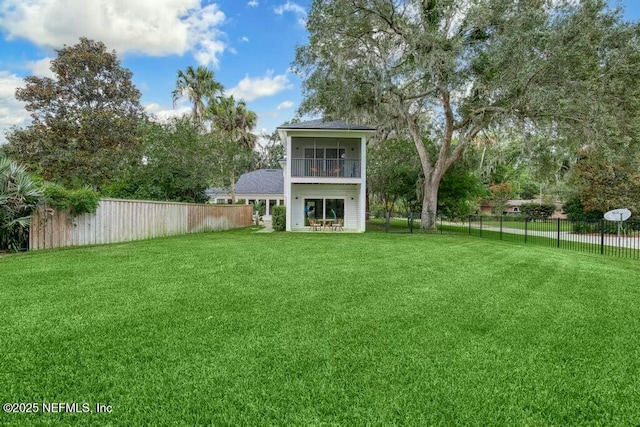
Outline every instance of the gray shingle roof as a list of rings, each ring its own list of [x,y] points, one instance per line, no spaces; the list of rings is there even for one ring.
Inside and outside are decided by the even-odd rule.
[[[211,198],[217,196],[217,195],[221,195],[228,194],[229,192],[229,188],[209,188],[205,190],[205,194]]]
[[[236,195],[249,194],[284,194],[284,177],[282,174],[282,169],[259,169],[255,171],[242,174],[236,183]],[[214,197],[219,194],[229,194],[230,188],[209,188],[204,191],[210,197]]]
[[[280,169],[262,169],[246,173],[240,176],[235,186],[236,194],[250,195],[253,194],[284,194],[284,182],[283,171]],[[229,194],[230,188],[211,188],[204,191],[209,196],[221,194]]]
[[[284,194],[284,179],[282,169],[260,169],[255,171],[249,172],[241,175],[235,187],[236,193],[243,194]]]
[[[374,131],[377,129],[371,127],[353,124],[348,124],[342,121],[333,121],[313,120],[304,122],[285,125],[278,127],[278,129],[282,129],[319,130],[351,130]]]

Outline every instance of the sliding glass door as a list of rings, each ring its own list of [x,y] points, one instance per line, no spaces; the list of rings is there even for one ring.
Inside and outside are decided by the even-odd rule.
[[[308,218],[329,220],[330,219],[334,220],[340,218],[344,220],[344,199],[330,199],[318,198],[310,199],[304,199],[304,205],[305,225],[308,225]]]

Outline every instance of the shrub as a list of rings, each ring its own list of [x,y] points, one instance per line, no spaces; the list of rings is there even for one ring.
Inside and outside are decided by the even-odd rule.
[[[586,212],[582,202],[578,196],[574,196],[566,202],[563,208],[569,220],[599,220],[603,218],[603,212],[598,211],[594,211]]]
[[[521,212],[527,217],[534,220],[541,219],[547,219],[551,217],[555,211],[555,205],[551,204],[526,203],[520,206]]]
[[[286,210],[285,206],[279,206],[273,206],[272,213],[272,228],[276,231],[286,231]]]
[[[86,213],[94,213],[96,212],[100,197],[98,193],[88,188],[82,189],[70,190],[56,184],[48,183],[43,186],[43,191],[46,203],[51,207],[58,210],[67,211],[73,216],[77,216]]]

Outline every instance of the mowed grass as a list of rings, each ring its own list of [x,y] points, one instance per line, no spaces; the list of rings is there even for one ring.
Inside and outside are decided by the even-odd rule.
[[[635,425],[640,417],[640,262],[459,236],[426,234],[266,233],[239,230],[112,245],[5,256],[0,259],[0,402],[72,402],[111,405],[112,413],[62,413],[0,414],[0,424],[140,425]]]

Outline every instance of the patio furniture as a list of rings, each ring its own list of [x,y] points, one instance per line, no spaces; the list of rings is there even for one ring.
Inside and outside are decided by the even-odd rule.
[[[344,231],[343,226],[343,219],[341,218],[338,219],[333,222],[331,226],[332,227],[332,231]]]
[[[317,220],[319,225],[323,230],[329,227],[333,227],[332,226],[333,219],[328,218],[324,219],[323,217],[323,219],[319,219]]]
[[[309,222],[310,230],[314,231],[318,231],[318,228],[322,226],[321,225],[316,219],[310,218],[308,220]]]

